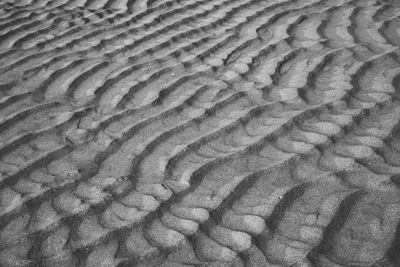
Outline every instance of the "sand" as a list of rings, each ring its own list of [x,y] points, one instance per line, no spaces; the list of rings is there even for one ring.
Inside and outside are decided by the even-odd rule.
[[[197,266],[378,267],[398,267],[400,263],[400,3],[394,0],[37,0],[5,0],[0,3],[0,266],[89,266],[93,267],[130,266]]]

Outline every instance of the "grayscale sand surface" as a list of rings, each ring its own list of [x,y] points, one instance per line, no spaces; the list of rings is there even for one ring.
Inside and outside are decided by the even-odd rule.
[[[0,266],[96,267],[127,266],[166,266],[399,267],[400,259],[400,0],[2,0],[0,4]]]

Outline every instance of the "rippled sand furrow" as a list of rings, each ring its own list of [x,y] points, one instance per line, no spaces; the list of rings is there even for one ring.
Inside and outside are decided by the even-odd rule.
[[[0,266],[368,266],[396,266],[400,265],[399,248],[400,100],[399,96],[400,68],[400,6],[395,0],[248,0],[244,1],[232,0],[9,0],[0,5]]]

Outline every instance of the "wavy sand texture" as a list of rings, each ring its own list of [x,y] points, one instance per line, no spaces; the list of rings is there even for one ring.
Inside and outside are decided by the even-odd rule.
[[[400,2],[394,0],[5,0],[0,3],[0,266],[244,266],[331,267],[352,266],[399,267],[400,261]]]

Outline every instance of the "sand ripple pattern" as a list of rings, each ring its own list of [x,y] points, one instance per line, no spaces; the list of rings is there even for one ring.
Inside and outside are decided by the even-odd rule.
[[[89,267],[134,266],[187,266],[388,267],[400,267],[400,2],[395,0],[5,0],[0,2],[0,266],[85,266]]]

